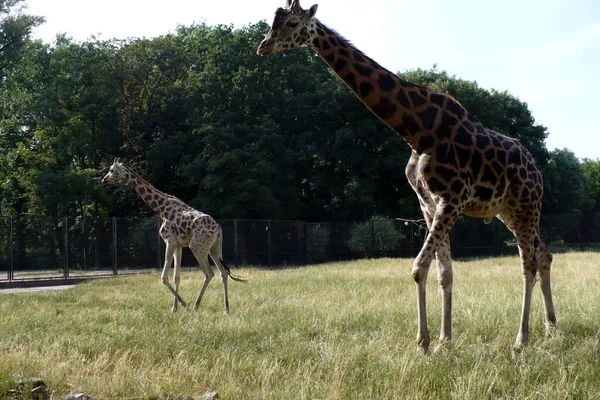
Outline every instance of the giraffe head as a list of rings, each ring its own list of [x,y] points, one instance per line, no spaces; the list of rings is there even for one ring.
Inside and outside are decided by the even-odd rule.
[[[318,5],[313,5],[310,9],[306,10],[302,9],[299,4],[299,0],[286,0],[286,8],[277,8],[271,28],[257,50],[257,54],[262,55],[269,55],[276,52],[291,49],[305,44],[309,44],[312,36],[315,31],[315,22],[313,17],[316,13]]]
[[[118,159],[115,159],[108,172],[103,178],[101,182],[103,183],[106,182],[114,181],[124,177],[125,168],[124,168],[123,164],[118,161]]]

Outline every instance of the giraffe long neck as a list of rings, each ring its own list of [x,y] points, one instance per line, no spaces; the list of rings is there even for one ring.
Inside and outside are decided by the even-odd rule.
[[[124,167],[124,175],[127,181],[149,207],[162,216],[165,213],[169,196],[157,189],[147,181],[128,168]]]
[[[347,40],[315,19],[315,31],[311,45],[331,68],[369,109],[387,125],[396,132],[419,154],[424,146],[419,144],[422,139],[428,146],[431,141],[432,131],[438,110],[451,102],[462,110],[460,105],[450,97],[419,85],[400,80],[397,75],[382,67],[376,62],[357,49]]]

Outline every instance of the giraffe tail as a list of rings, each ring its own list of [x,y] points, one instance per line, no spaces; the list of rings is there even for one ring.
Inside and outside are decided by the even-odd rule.
[[[247,280],[237,277],[231,274],[231,271],[228,265],[224,262],[222,252],[222,246],[223,236],[221,227],[219,225],[218,234],[218,238],[214,250],[217,252],[213,255],[215,256],[211,255],[211,256],[215,262],[218,257],[220,263],[227,272],[228,275],[232,280],[245,283],[247,282]]]
[[[231,274],[231,271],[229,267],[224,261],[221,257],[220,262],[226,270],[230,278],[235,281],[246,283],[248,281],[245,279],[243,279],[235,276]]]

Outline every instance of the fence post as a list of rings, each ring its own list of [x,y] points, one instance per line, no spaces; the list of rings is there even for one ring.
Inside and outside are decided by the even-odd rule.
[[[234,219],[233,223],[234,231],[234,241],[233,245],[234,257],[234,261],[236,268],[239,267],[238,248],[238,223],[237,219]]]
[[[156,260],[156,268],[157,270],[161,269],[162,260],[161,257],[161,240],[160,231],[161,223],[161,219],[158,214],[157,216],[156,214],[156,248],[157,246],[156,255],[157,259]]]
[[[268,244],[268,264],[270,268],[272,264],[272,251],[271,244],[272,246],[271,237],[271,220],[268,220],[267,223]]]
[[[88,255],[87,240],[87,235],[85,221],[86,221],[85,214],[85,210],[82,214],[81,240],[82,254],[83,259],[82,262],[83,266],[83,270],[87,270],[88,266],[87,255]]]
[[[64,268],[63,273],[64,279],[68,279],[69,275],[69,253],[68,232],[68,217],[64,217],[63,223],[64,227]]]
[[[113,274],[116,275],[118,274],[117,255],[117,222],[116,217],[112,217],[113,248]]]
[[[13,248],[13,219],[12,214],[9,218],[9,231],[8,238],[9,244],[8,242],[9,251],[8,255],[9,261],[9,267],[8,278],[12,283],[14,276],[14,271]]]

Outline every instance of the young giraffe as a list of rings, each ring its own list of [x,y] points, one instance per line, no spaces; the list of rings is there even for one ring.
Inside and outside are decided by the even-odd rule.
[[[123,178],[128,182],[150,208],[159,213],[163,221],[160,230],[160,234],[166,245],[165,260],[161,280],[174,295],[172,312],[177,311],[179,301],[186,310],[188,306],[178,293],[180,278],[180,270],[183,247],[189,247],[197,260],[205,277],[202,287],[194,305],[194,309],[198,308],[206,288],[213,277],[214,273],[208,262],[209,254],[221,273],[224,289],[224,300],[226,312],[229,312],[229,306],[227,284],[228,277],[236,281],[246,282],[244,280],[233,276],[222,258],[222,230],[218,223],[210,216],[194,209],[175,197],[159,191],[148,182],[116,159],[102,180],[103,183]],[[174,289],[168,281],[168,271],[174,259]]]
[[[260,55],[267,55],[306,44],[314,48],[323,59],[370,110],[409,144],[413,151],[405,171],[408,179],[417,196],[429,229],[425,242],[413,265],[412,275],[417,287],[418,309],[417,348],[428,353],[430,342],[426,317],[426,283],[430,262],[436,257],[438,279],[442,289],[442,315],[440,343],[451,339],[451,317],[453,277],[449,233],[460,213],[485,219],[488,224],[495,217],[499,218],[516,237],[520,255],[524,284],[521,321],[516,343],[518,348],[527,342],[531,298],[535,275],[539,271],[545,308],[546,327],[548,334],[556,328],[556,319],[551,295],[550,274],[552,256],[540,238],[539,229],[543,190],[542,177],[530,153],[516,140],[487,129],[452,97],[425,87],[400,80],[397,75],[384,68],[357,49],[348,41],[315,18],[317,4],[304,11],[297,0],[287,0],[286,7],[277,9],[271,29],[256,51]]]

